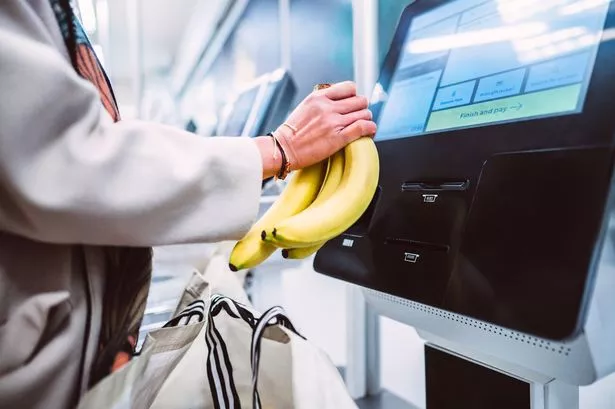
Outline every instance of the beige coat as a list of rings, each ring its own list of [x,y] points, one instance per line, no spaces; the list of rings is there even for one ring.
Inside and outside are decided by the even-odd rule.
[[[74,72],[48,0],[0,0],[0,408],[64,408],[73,406],[88,384],[88,376],[99,337],[105,265],[101,245],[146,246],[239,238],[250,226],[257,213],[263,164],[253,140],[241,138],[202,138],[169,127],[134,121],[113,122],[101,106],[97,90]]]

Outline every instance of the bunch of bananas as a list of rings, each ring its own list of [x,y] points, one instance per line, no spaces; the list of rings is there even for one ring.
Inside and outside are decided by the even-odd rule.
[[[329,240],[344,232],[358,220],[368,207],[376,190],[379,173],[379,160],[377,150],[371,137],[362,137],[322,162],[294,172],[290,175],[291,179],[279,197],[263,216],[235,246],[230,256],[229,267],[234,271],[255,267],[264,261],[278,249],[282,249],[283,256],[288,259],[303,259],[316,252]]]
[[[379,168],[378,154],[373,140],[368,137],[362,137],[325,161],[292,173],[291,180],[279,197],[263,216],[235,246],[231,254],[229,264],[232,271],[254,267],[264,261],[280,247],[283,252],[283,257],[290,259],[303,259],[314,253],[329,240],[339,235],[355,223],[367,209],[377,187]]]

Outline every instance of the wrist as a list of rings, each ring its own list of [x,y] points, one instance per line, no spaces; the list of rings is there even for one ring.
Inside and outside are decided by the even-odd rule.
[[[274,133],[276,140],[278,143],[281,151],[283,151],[284,159],[282,165],[286,169],[283,169],[283,174],[282,178],[284,178],[286,174],[299,168],[296,162],[296,156],[290,141],[296,137],[296,129],[290,125],[285,123],[276,129]]]
[[[261,155],[263,171],[262,175],[263,179],[267,179],[279,174],[282,164],[282,160],[279,148],[271,136],[261,136],[254,139]]]

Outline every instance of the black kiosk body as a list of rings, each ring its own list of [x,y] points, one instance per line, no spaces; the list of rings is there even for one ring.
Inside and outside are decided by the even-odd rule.
[[[609,1],[566,0],[556,1],[505,0],[417,0],[404,11],[373,94],[372,108],[379,127],[376,139],[381,165],[379,188],[367,212],[351,229],[326,244],[317,254],[314,264],[316,271],[361,286],[369,302],[381,313],[414,326],[431,345],[481,364],[499,368],[534,385],[545,385],[548,378],[570,385],[589,384],[615,370],[615,348],[609,347],[609,356],[602,355],[607,344],[615,345],[615,295],[615,257],[613,253],[613,139],[615,128],[615,6]],[[556,407],[528,403],[520,406],[486,406],[494,408]],[[438,355],[429,349],[426,362],[440,362]],[[460,407],[438,404],[432,397],[430,409]],[[436,365],[427,367],[428,384]],[[527,373],[546,375],[544,380]]]

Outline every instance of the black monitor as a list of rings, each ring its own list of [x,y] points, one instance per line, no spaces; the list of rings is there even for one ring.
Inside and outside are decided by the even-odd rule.
[[[561,340],[576,336],[583,324],[606,220],[605,211],[612,181],[615,110],[611,101],[615,91],[615,11],[611,1],[560,0],[556,1],[496,0],[419,0],[405,8],[381,72],[371,105],[379,126],[376,139],[381,165],[379,189],[365,215],[348,231],[319,250],[314,263],[316,271],[372,289],[540,337]]]
[[[247,124],[253,113],[264,83],[262,79],[251,84],[243,90],[228,104],[224,108],[221,121],[217,129],[216,134],[222,136],[243,136]]]
[[[289,72],[283,69],[279,69],[260,77],[251,83],[240,92],[225,109],[225,113],[216,134],[224,136],[244,136],[253,137],[265,134],[273,130],[283,122],[288,113],[297,88]]]

